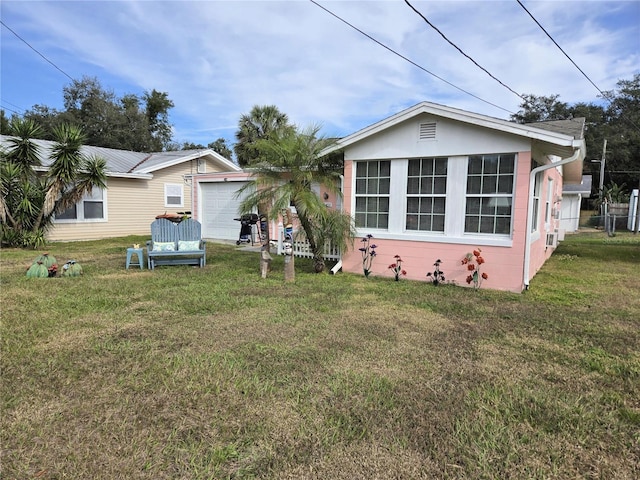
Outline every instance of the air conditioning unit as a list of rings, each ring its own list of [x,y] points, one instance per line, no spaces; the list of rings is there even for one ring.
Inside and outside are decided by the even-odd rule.
[[[558,230],[553,231],[555,232],[549,233],[547,234],[546,239],[546,246],[549,247],[553,247],[553,248],[557,247],[558,241]]]

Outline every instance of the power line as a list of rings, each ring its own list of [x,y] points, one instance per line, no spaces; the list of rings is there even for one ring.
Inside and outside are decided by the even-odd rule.
[[[55,64],[41,53],[37,50],[24,39],[13,30],[0,19],[0,23],[30,48],[40,56],[46,61],[71,80],[74,81],[74,79]]]
[[[25,109],[6,100],[3,100],[1,101],[16,108],[24,111]]]
[[[556,46],[571,62],[582,74],[598,91],[602,96],[606,100],[608,100],[607,96],[587,75],[576,63],[562,48],[556,41],[538,21],[531,13],[523,4],[520,0],[517,0],[517,2],[525,11],[531,18],[542,30],[548,37]]]
[[[2,109],[7,110],[18,115],[20,115],[20,112],[17,111],[5,106],[2,106]]]
[[[404,0],[407,5],[418,15],[432,28],[438,33],[442,36],[442,38],[446,41],[479,68],[489,75],[493,79],[501,85],[524,101],[527,100],[520,94],[507,85],[492,74],[485,68],[482,66],[455,44],[440,30],[434,25],[419,11],[407,0]]]
[[[318,3],[314,0],[310,0],[310,2],[322,9],[340,21],[344,23],[377,44],[399,57],[432,76],[454,88],[478,100],[511,114],[515,114],[514,113],[489,101],[483,99],[457,86],[423,67],[412,60],[403,55],[384,44],[334,13]]]

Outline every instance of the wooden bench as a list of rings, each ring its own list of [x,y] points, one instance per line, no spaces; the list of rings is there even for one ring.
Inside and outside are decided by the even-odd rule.
[[[206,265],[206,246],[201,234],[201,225],[198,221],[188,218],[177,224],[165,218],[158,218],[151,225],[151,240],[147,242],[147,250],[148,268],[152,270],[158,265],[197,265],[202,268]]]

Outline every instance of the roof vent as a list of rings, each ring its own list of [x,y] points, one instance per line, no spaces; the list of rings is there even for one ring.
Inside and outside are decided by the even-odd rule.
[[[436,122],[435,121],[431,122],[419,123],[419,140],[431,140],[436,138]]]

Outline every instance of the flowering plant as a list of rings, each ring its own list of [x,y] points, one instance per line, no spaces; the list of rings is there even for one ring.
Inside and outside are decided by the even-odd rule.
[[[435,268],[433,272],[429,272],[425,275],[431,279],[433,284],[437,286],[445,281],[444,273],[440,269],[440,264],[443,262],[439,259],[433,264]]]
[[[395,255],[394,257],[396,261],[395,263],[390,264],[388,268],[392,270],[394,273],[395,277],[395,281],[399,281],[401,275],[405,275],[408,273],[403,269],[402,268],[402,260],[400,256],[399,255]]]
[[[484,272],[480,273],[481,267],[485,262],[484,258],[481,255],[481,249],[479,248],[470,253],[467,253],[463,259],[462,264],[467,266],[467,270],[471,272],[467,277],[465,281],[469,284],[473,283],[475,289],[479,289],[483,280],[488,279],[488,275]]]
[[[368,278],[371,272],[371,268],[373,259],[376,255],[376,251],[374,250],[378,247],[374,244],[371,244],[372,235],[368,234],[367,236],[362,239],[363,247],[359,248],[362,254],[362,263],[364,275]]]

